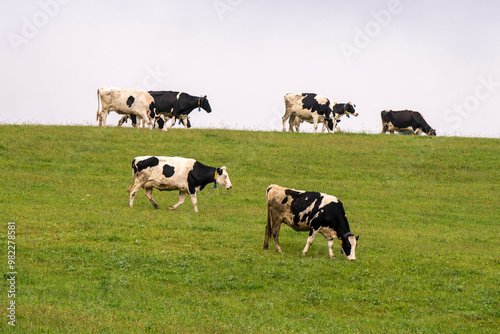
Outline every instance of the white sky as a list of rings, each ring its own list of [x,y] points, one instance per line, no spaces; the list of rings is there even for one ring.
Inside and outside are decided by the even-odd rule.
[[[45,0],[33,1],[1,0],[0,5],[0,90],[1,94],[0,123],[23,123],[96,125],[97,87],[102,86],[182,91],[195,95],[207,95],[213,110],[211,114],[195,111],[190,114],[193,127],[219,127],[258,130],[282,130],[281,119],[284,112],[283,96],[287,93],[315,92],[337,102],[351,101],[356,104],[360,117],[343,118],[340,126],[343,131],[381,132],[380,111],[386,109],[410,109],[420,111],[439,135],[457,135],[499,137],[500,105],[500,2],[495,0],[471,1],[389,0],[357,1],[347,0],[327,1],[303,0],[203,0],[193,1]],[[114,126],[119,118],[116,114],[107,121]],[[301,129],[311,131],[312,125],[305,123]]]

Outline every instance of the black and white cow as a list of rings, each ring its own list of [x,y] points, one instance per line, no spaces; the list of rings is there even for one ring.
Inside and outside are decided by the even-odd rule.
[[[340,129],[337,124],[341,122],[340,118],[345,115],[349,118],[351,114],[356,117],[359,115],[355,110],[355,106],[352,102],[344,103],[339,103],[331,102],[333,115],[332,119],[333,123],[333,128],[339,133]],[[293,124],[290,121],[290,127],[293,125],[298,133],[301,122],[306,121],[312,124],[312,121],[296,117]],[[327,122],[323,123],[322,131],[323,133],[326,127]]]
[[[129,206],[132,207],[134,199],[140,188],[144,188],[146,196],[157,210],[159,207],[152,196],[153,187],[162,191],[179,190],[179,202],[167,209],[174,210],[184,202],[186,194],[190,195],[191,201],[194,207],[194,211],[198,213],[196,193],[204,189],[208,183],[214,183],[214,189],[217,184],[229,190],[232,186],[225,166],[219,168],[207,166],[193,159],[177,157],[145,156],[135,158],[132,163],[133,175],[133,181],[127,190],[130,194],[130,199]]]
[[[395,111],[389,110],[385,110],[381,112],[382,128],[382,133],[386,133],[388,131],[392,134],[394,134],[394,131],[400,132],[404,132],[409,131],[413,134],[420,135],[422,132],[428,134],[426,135],[434,136],[436,135],[436,131],[430,127],[423,117],[419,112],[408,110],[403,110]]]
[[[314,133],[316,133],[318,123],[322,123],[327,126],[329,132],[333,131],[332,110],[330,101],[326,97],[311,93],[295,94],[297,93],[289,93],[284,96],[285,106],[285,114],[282,118],[283,126],[283,132],[286,132],[286,122],[289,118],[289,131],[293,132],[293,127],[297,120],[313,123],[314,127]],[[298,125],[295,130],[298,132]]]
[[[349,103],[336,103],[332,108],[334,114],[333,119],[334,117],[334,126],[336,130],[336,131],[340,131],[340,129],[337,124],[340,122],[340,118],[345,115],[349,118],[351,114],[355,117],[356,117],[360,114],[355,111],[356,105],[351,102],[347,102]]]
[[[183,92],[165,91],[149,91],[150,95],[154,98],[156,107],[157,121],[160,114],[164,115],[166,123],[171,118],[173,118],[171,125],[166,129],[163,124],[159,124],[160,129],[166,131],[172,127],[175,123],[175,118],[184,119],[188,116],[191,111],[197,108],[200,112],[202,108],[208,113],[212,112],[207,96],[193,96]],[[188,127],[186,122],[185,127]]]
[[[268,249],[268,243],[270,237],[274,238],[276,250],[281,252],[278,239],[280,228],[282,223],[286,224],[296,231],[309,231],[309,236],[305,247],[302,252],[305,255],[312,244],[319,231],[327,240],[330,259],[334,257],[333,250],[333,243],[334,239],[338,238],[341,244],[342,250],[349,260],[355,260],[355,250],[359,236],[355,237],[351,232],[342,203],[336,197],[322,193],[297,190],[283,187],[273,184],[268,187],[266,195],[268,212],[266,230],[263,249]]]
[[[99,126],[106,126],[106,119],[110,111],[114,111],[119,114],[128,115],[131,117],[134,126],[136,126],[138,117],[145,121],[150,129],[152,129],[155,116],[155,105],[153,97],[147,92],[139,90],[123,88],[101,87],[97,89],[98,108],[96,118],[99,122]],[[100,102],[102,106],[101,111],[99,106]]]

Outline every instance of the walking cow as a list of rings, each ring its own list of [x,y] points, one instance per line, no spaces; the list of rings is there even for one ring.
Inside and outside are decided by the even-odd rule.
[[[336,131],[340,132],[340,127],[339,129],[338,123],[340,123],[340,118],[345,115],[349,118],[351,114],[356,118],[359,114],[355,110],[356,105],[351,102],[345,103],[339,103],[331,102],[332,108],[332,120],[333,124],[332,128]],[[296,131],[298,133],[301,122],[306,121],[312,124],[312,120],[304,119],[299,117],[295,117],[292,125],[292,118],[290,118],[290,127],[294,126]],[[321,133],[322,131],[323,133],[328,124],[328,122],[324,122]]]
[[[293,132],[293,128],[297,121],[306,121],[314,124],[314,133],[316,133],[318,123],[323,123],[323,129],[327,123],[328,133],[333,131],[332,111],[330,101],[326,97],[311,93],[295,94],[297,93],[289,93],[284,96],[285,106],[285,114],[282,118],[283,126],[283,132],[286,132],[286,122],[289,118],[289,131]],[[298,133],[298,126],[295,127]]]
[[[270,237],[274,238],[276,250],[281,252],[278,239],[280,228],[282,223],[286,224],[296,231],[309,231],[309,236],[305,247],[302,252],[305,255],[312,244],[318,232],[322,234],[327,239],[329,254],[330,258],[334,258],[333,249],[333,240],[336,238],[340,239],[342,250],[349,260],[355,260],[355,250],[359,236],[355,237],[351,232],[342,203],[336,197],[322,193],[297,190],[283,187],[273,184],[268,187],[266,195],[268,212],[266,230],[263,249],[268,249],[268,243]]]
[[[145,120],[149,128],[152,129],[155,116],[155,105],[154,100],[150,94],[144,91],[133,89],[105,87],[101,87],[97,89],[98,108],[96,118],[99,122],[99,126],[106,126],[106,119],[110,111],[115,111],[116,113],[130,116],[134,125],[137,124],[137,117],[139,117],[143,120]],[[103,109],[99,110],[99,105],[100,101]]]
[[[174,125],[177,118],[181,120],[185,126],[186,129],[191,127],[188,117],[189,113],[197,107],[200,112],[202,108],[209,114],[212,110],[210,104],[206,96],[193,96],[183,92],[165,91],[149,91],[155,102],[157,118],[160,129],[166,131]],[[168,128],[164,128],[165,124],[172,117],[172,122]],[[163,115],[166,121],[164,121],[159,118],[159,115]]]
[[[218,184],[229,190],[232,186],[225,166],[219,168],[207,166],[193,159],[177,157],[145,156],[135,158],[132,163],[133,175],[133,181],[127,190],[130,194],[130,199],[129,206],[132,207],[134,199],[140,188],[144,188],[146,196],[156,209],[160,208],[152,196],[153,187],[162,191],[179,190],[179,202],[167,209],[173,210],[184,203],[186,194],[189,194],[194,208],[194,212],[198,212],[196,195],[199,191],[203,190],[206,185],[213,182],[215,189]]]

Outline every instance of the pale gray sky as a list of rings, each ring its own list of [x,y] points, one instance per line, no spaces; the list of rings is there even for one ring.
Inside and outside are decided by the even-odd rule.
[[[384,0],[362,1],[235,0],[161,1],[44,0],[32,1],[4,0],[0,4],[0,89],[2,101],[0,123],[82,124],[97,125],[95,118],[97,107],[96,88],[102,86],[183,91],[195,95],[208,95],[213,113],[192,111],[191,118],[193,127],[217,127],[271,130],[282,130],[281,117],[284,112],[283,95],[292,92],[312,92],[327,96],[331,101],[356,103],[360,117],[341,120],[341,130],[357,132],[377,132],[381,130],[380,111],[386,109],[413,109],[421,112],[438,134],[500,137],[500,46],[498,39],[500,32],[500,2],[492,0],[476,1]],[[119,116],[109,117],[109,124],[116,124]],[[312,125],[303,124],[302,129],[312,131]]]

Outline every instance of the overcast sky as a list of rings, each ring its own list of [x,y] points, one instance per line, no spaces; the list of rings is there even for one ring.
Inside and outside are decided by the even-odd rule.
[[[99,85],[154,90],[183,91],[193,95],[207,95],[213,110],[211,114],[194,110],[191,114],[192,126],[258,130],[282,130],[281,118],[284,113],[283,96],[287,93],[313,92],[328,97],[331,101],[355,103],[360,117],[343,118],[340,126],[343,131],[381,132],[380,110],[410,109],[420,111],[439,135],[457,135],[499,137],[500,109],[500,2],[493,0],[473,1],[453,0],[435,1],[425,0],[327,1],[303,0],[202,0],[194,1],[44,0],[32,1],[4,0],[0,3],[0,91],[1,96],[0,123],[79,124],[96,126],[97,92]],[[115,126],[119,116],[108,117],[108,124]],[[301,128],[311,132],[312,125],[305,123]]]

